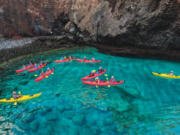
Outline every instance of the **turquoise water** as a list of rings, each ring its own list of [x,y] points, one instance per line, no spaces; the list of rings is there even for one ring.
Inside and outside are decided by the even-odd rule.
[[[19,103],[16,107],[12,103],[0,104],[0,134],[31,135],[115,135],[175,135],[180,135],[180,80],[170,79],[165,79],[153,76],[150,72],[170,72],[170,70],[174,70],[176,75],[180,75],[180,63],[147,59],[141,59],[118,57],[100,53],[94,48],[84,47],[86,48],[78,48],[63,50],[45,54],[38,54],[28,58],[17,61],[11,64],[4,73],[0,73],[0,89],[2,89],[0,96],[2,98],[9,98],[13,90],[14,91],[22,91],[22,94],[33,94],[42,92],[43,94],[38,98]],[[39,74],[41,70],[33,73],[24,72],[18,76],[14,71],[22,67],[22,64],[28,63],[28,61],[38,62],[41,60],[49,62],[66,55],[66,56],[70,55],[79,58],[83,58],[85,55],[88,59],[94,57],[99,60],[102,60],[102,63],[93,64],[91,63],[80,63],[75,61],[68,63],[54,64],[56,63],[48,63],[49,68],[55,67],[55,71],[54,74],[39,82],[35,82],[34,74]],[[109,87],[97,87],[85,85],[81,82],[80,78],[86,76],[94,69],[98,69],[100,66],[107,69],[108,76],[114,75],[116,80],[125,80],[125,83],[117,86]],[[104,75],[98,78],[102,80],[106,79]]]

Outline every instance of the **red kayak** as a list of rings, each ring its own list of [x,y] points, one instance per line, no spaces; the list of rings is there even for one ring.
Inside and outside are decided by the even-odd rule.
[[[123,81],[115,81],[112,83],[111,83],[108,81],[100,81],[99,83],[96,81],[86,81],[82,80],[82,81],[84,84],[93,85],[104,86],[113,85],[117,85],[123,83],[125,82]]]
[[[63,60],[57,60],[53,62],[55,63],[61,63],[70,61],[70,59],[65,59]]]
[[[34,65],[29,65],[22,69],[16,70],[17,73],[19,73],[31,68],[34,67],[35,63]]]
[[[92,63],[100,63],[102,61],[100,60],[89,60],[79,59],[75,59],[79,62]]]
[[[34,80],[35,81],[39,81],[43,79],[48,76],[54,72],[54,67],[52,70],[48,71]]]
[[[43,63],[45,64],[40,65],[36,68],[30,69],[29,72],[33,72],[42,68],[46,66],[47,64],[48,63]]]
[[[69,58],[67,59],[61,60],[57,60],[53,62],[55,63],[60,63],[67,62],[71,61]],[[77,58],[75,58],[75,57],[71,59],[73,60]]]
[[[105,73],[106,71],[106,70],[105,68],[103,72],[97,74],[96,72],[94,75],[95,76],[88,76],[81,78],[83,80],[92,79],[101,75]]]

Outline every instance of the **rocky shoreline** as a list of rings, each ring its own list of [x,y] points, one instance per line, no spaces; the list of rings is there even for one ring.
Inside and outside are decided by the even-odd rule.
[[[44,37],[38,37],[25,39],[17,40],[7,40],[0,43],[0,63],[4,62],[16,57],[26,55],[35,53],[40,52],[47,51],[52,49],[63,48],[69,48],[74,46],[74,45],[71,40],[67,41],[67,38],[63,36],[55,36],[51,37],[47,36],[42,36]]]
[[[69,48],[77,46],[88,46],[97,48],[100,52],[118,56],[129,57],[142,58],[146,58],[161,59],[175,61],[180,61],[180,55],[179,50],[170,50],[154,48],[143,48],[124,46],[120,47],[94,43],[88,42],[89,43],[84,42],[80,42],[66,36],[40,36],[42,37],[28,38],[27,38],[19,40],[8,40],[1,42],[0,43],[0,63],[2,63],[16,57],[39,52],[47,51],[52,49],[63,48]]]

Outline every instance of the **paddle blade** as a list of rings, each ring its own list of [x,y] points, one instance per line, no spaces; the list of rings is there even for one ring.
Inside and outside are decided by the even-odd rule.
[[[17,102],[14,102],[15,107],[17,104]]]
[[[112,86],[108,85],[109,88]]]
[[[93,70],[94,74],[96,71],[97,70]]]
[[[107,81],[109,78],[106,78]]]
[[[36,77],[39,75],[34,75]]]
[[[104,74],[104,76],[109,76],[106,74]]]
[[[48,78],[48,76],[45,77]]]
[[[98,85],[96,85],[96,88],[98,88]]]

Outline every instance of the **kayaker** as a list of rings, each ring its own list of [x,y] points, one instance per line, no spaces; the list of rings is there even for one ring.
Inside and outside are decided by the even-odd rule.
[[[43,65],[43,62],[41,60],[40,65]]]
[[[67,58],[70,60],[72,60],[72,57],[70,56]]]
[[[63,60],[65,58],[61,57],[60,60]]]
[[[86,61],[86,57],[85,55],[83,60]]]
[[[112,76],[110,82],[111,83],[113,83],[115,81],[114,76]]]
[[[25,65],[23,63],[23,69],[25,69]]]
[[[16,93],[17,92],[13,91],[12,96],[15,100],[17,97]]]
[[[17,99],[21,97],[21,92],[18,96],[15,91],[13,91],[12,96],[14,99]]]
[[[102,68],[103,67],[99,67],[98,73],[99,72],[100,73],[104,71]]]
[[[29,62],[29,65],[32,66],[32,64],[33,63]]]
[[[171,76],[173,75],[174,71],[172,71],[168,74]]]
[[[41,71],[40,76],[43,76],[44,75],[44,71]]]
[[[92,71],[89,76],[90,77],[94,76],[94,71]]]
[[[35,64],[34,68],[36,69],[38,67],[36,63]]]
[[[100,80],[97,76],[95,79],[98,84],[100,83]]]
[[[51,71],[50,70],[49,66],[47,69],[47,72]]]
[[[95,61],[95,58],[92,58],[92,61]]]

